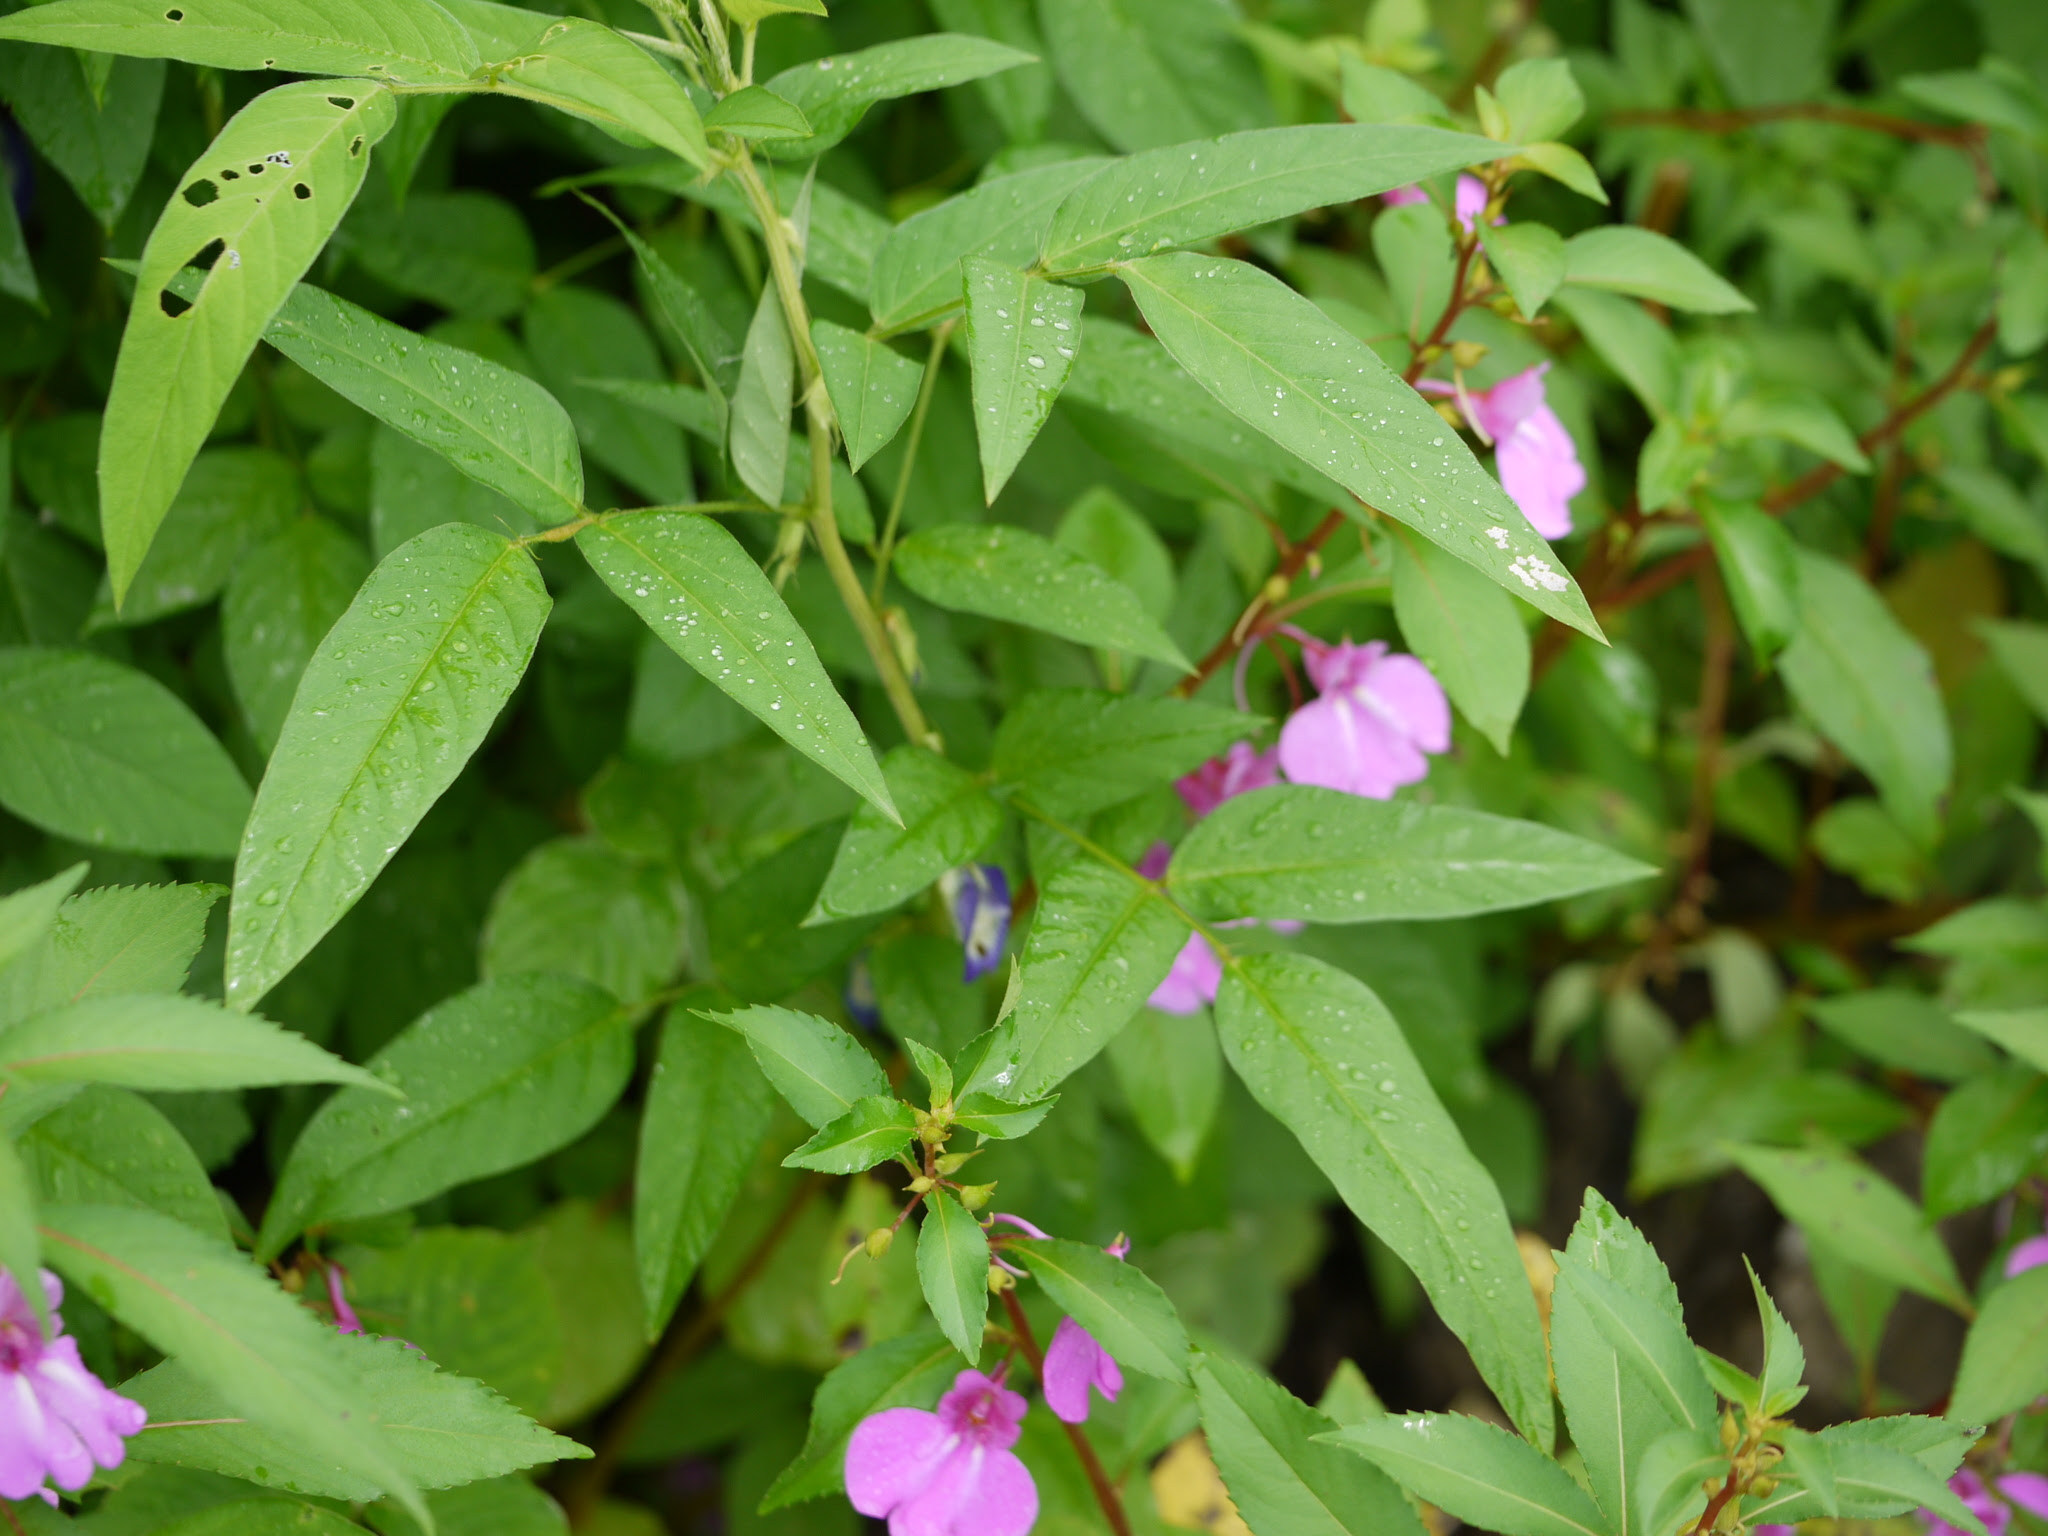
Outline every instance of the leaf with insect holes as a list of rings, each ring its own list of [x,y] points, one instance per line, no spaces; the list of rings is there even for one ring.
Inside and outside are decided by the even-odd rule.
[[[274,88],[239,111],[181,181],[147,240],[108,398],[100,457],[101,518],[115,600],[123,599],[177,490],[257,341],[350,206],[368,170],[369,150],[396,121],[393,95],[358,83],[306,81]],[[189,306],[166,289],[188,262],[210,255],[212,268]]]

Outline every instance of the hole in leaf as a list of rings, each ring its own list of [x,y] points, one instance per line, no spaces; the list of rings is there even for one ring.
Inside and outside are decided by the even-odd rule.
[[[362,154],[365,144],[364,136],[358,135],[351,142],[349,153],[352,158],[358,157]]]
[[[224,168],[219,173],[221,180],[226,181],[231,181],[240,179],[240,173],[230,168]]]
[[[256,163],[252,163],[247,166],[247,173],[253,176],[262,174],[265,171],[266,165],[260,161]]]
[[[191,302],[174,293],[167,287],[159,292],[159,304],[162,311],[166,316],[174,319],[182,316],[193,307]]]
[[[165,19],[172,23],[181,23],[185,18],[185,12],[181,9],[173,8],[165,11]]]
[[[330,104],[345,111],[353,109],[356,104],[356,99],[344,96],[335,95],[327,98]]]
[[[186,264],[210,270],[226,250],[223,239],[217,238],[210,241],[204,246]]]
[[[189,205],[195,207],[205,207],[217,201],[219,194],[218,186],[212,181],[203,179],[195,182],[183,189],[182,196]]]
[[[311,188],[305,183],[301,182],[294,184],[293,190],[295,197],[301,200],[310,200],[313,194]]]

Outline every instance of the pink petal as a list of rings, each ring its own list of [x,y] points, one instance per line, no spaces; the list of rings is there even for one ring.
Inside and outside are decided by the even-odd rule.
[[[1392,189],[1380,195],[1383,204],[1388,207],[1409,206],[1428,202],[1428,196],[1418,184]]]
[[[1167,843],[1161,841],[1152,844],[1136,868],[1136,872],[1147,879],[1156,880],[1164,875],[1171,859],[1172,849]]]
[[[1388,798],[1402,785],[1424,779],[1428,767],[1422,752],[1402,733],[1344,694],[1332,694],[1308,704],[1291,716],[1282,729],[1279,748],[1283,768],[1291,782],[1325,787],[1370,798]]]
[[[1512,434],[1497,439],[1496,462],[1505,491],[1544,538],[1561,538],[1572,530],[1569,500],[1585,488],[1586,476],[1570,437],[1549,407],[1544,407],[1520,424]]]
[[[1551,365],[1546,361],[1502,379],[1486,391],[1472,397],[1479,408],[1489,437],[1504,438],[1546,405],[1546,387],[1543,379]]]
[[[1333,644],[1305,644],[1303,651],[1304,665],[1319,693],[1347,692],[1364,685],[1373,669],[1389,649],[1385,642],[1375,641],[1358,646],[1347,639]]]
[[[2012,1503],[2039,1519],[2048,1520],[2048,1476],[2039,1473],[2022,1471],[2005,1474],[1997,1480],[2000,1492]]]
[[[1038,1503],[1035,1485],[1023,1463],[1009,1451],[962,1447],[946,1459],[930,1483],[890,1516],[890,1536],[1025,1536],[1037,1517]]]
[[[894,1408],[869,1416],[855,1429],[846,1453],[845,1480],[848,1498],[860,1513],[875,1517],[886,1516],[925,1488],[960,1439],[947,1429],[937,1414],[914,1408]]]
[[[1372,699],[1396,716],[1407,734],[1425,751],[1435,753],[1448,750],[1450,743],[1451,715],[1445,692],[1425,663],[1410,655],[1397,654],[1384,657],[1371,673],[1365,688]]]
[[[110,1469],[121,1464],[124,1456],[124,1438],[140,1431],[146,1421],[146,1410],[108,1389],[82,1365],[75,1340],[65,1336],[54,1341],[31,1372],[35,1386],[50,1411],[71,1427],[97,1464]]]
[[[1213,1003],[1221,980],[1221,962],[1207,942],[1198,934],[1191,934],[1176,958],[1167,976],[1147,999],[1150,1006],[1163,1012],[1179,1015],[1194,1014]]]
[[[1114,1403],[1123,1388],[1124,1376],[1118,1363],[1106,1348],[1099,1348],[1094,1377],[1094,1385],[1107,1402]]]
[[[2008,1256],[2004,1266],[2004,1275],[2009,1278],[2014,1277],[2027,1270],[2048,1264],[2048,1233],[2027,1240],[2015,1246]]]
[[[1062,1318],[1044,1355],[1043,1393],[1046,1404],[1057,1417],[1068,1423],[1084,1423],[1089,1415],[1089,1392],[1097,1374],[1099,1359],[1104,1353],[1092,1335],[1071,1317]]]
[[[1192,814],[1199,818],[1207,815],[1224,802],[1238,795],[1279,782],[1277,755],[1271,751],[1259,752],[1247,742],[1237,742],[1223,757],[1212,759],[1194,772],[1176,781],[1176,789]]]
[[[46,1471],[40,1451],[45,1421],[43,1408],[22,1372],[0,1371],[0,1497],[15,1501],[29,1497],[44,1485]]]
[[[1475,221],[1484,211],[1489,199],[1489,194],[1484,183],[1477,178],[1466,174],[1461,174],[1457,181],[1455,195],[1455,211],[1459,224],[1468,231],[1472,229]]]

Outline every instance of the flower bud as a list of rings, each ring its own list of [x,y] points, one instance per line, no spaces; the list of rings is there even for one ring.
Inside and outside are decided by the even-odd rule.
[[[920,1175],[909,1182],[908,1188],[913,1194],[920,1195],[926,1194],[935,1186],[935,1182],[932,1178]]]
[[[957,1192],[960,1202],[965,1209],[971,1212],[980,1210],[987,1205],[996,1187],[995,1182],[982,1185],[964,1185],[959,1187]]]
[[[1489,350],[1484,343],[1462,339],[1452,345],[1451,352],[1454,364],[1458,369],[1469,370],[1477,366]]]
[[[864,1248],[870,1258],[879,1260],[889,1252],[893,1242],[894,1230],[887,1227],[878,1227],[870,1232],[864,1241]]]
[[[1760,1477],[1751,1481],[1747,1490],[1750,1495],[1761,1497],[1767,1497],[1777,1489],[1777,1479],[1770,1477]]]
[[[969,1161],[974,1153],[949,1153],[936,1158],[935,1167],[940,1175],[950,1177]]]
[[[990,1265],[987,1276],[987,1288],[991,1295],[1000,1296],[1005,1292],[1015,1288],[1015,1278],[996,1265]]]

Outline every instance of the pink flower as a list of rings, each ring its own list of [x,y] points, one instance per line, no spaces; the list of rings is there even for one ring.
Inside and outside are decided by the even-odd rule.
[[[1226,755],[1210,760],[1193,772],[1176,781],[1175,788],[1192,815],[1199,819],[1211,813],[1225,801],[1252,790],[1271,786],[1281,782],[1277,751],[1257,751],[1248,741],[1233,744]]]
[[[1454,201],[1456,215],[1461,226],[1468,232],[1473,229],[1475,220],[1484,212],[1490,197],[1484,182],[1468,173],[1458,177]],[[1409,206],[1429,202],[1428,195],[1418,184],[1393,189],[1380,195],[1383,203],[1387,207]],[[1505,223],[1505,218],[1496,218],[1495,224]]]
[[[2021,1242],[2010,1251],[2004,1266],[2004,1273],[2007,1278],[2015,1277],[2025,1271],[2048,1264],[2048,1233]]]
[[[1194,1014],[1213,1003],[1220,985],[1222,974],[1221,961],[1207,941],[1199,934],[1191,934],[1176,957],[1168,974],[1148,999],[1149,1006],[1162,1012],[1180,1015]]]
[[[1071,1316],[1062,1318],[1045,1353],[1043,1391],[1046,1404],[1064,1423],[1084,1423],[1089,1416],[1091,1387],[1113,1404],[1124,1385],[1122,1371],[1107,1350]]]
[[[1996,1480],[1997,1492],[1993,1493],[1976,1472],[1966,1467],[1950,1478],[1949,1487],[1992,1536],[2004,1536],[2012,1520],[2012,1505],[2017,1505],[2037,1517],[2048,1520],[2048,1477],[2028,1472],[2007,1473]],[[1919,1512],[1930,1536],[1970,1536],[1962,1530],[1925,1509]]]
[[[36,1494],[54,1505],[57,1495],[46,1486],[46,1478],[65,1490],[82,1489],[91,1478],[95,1467],[119,1467],[125,1455],[124,1439],[142,1430],[148,1416],[141,1406],[110,1391],[83,1366],[75,1338],[61,1335],[62,1323],[56,1312],[64,1294],[60,1279],[45,1269],[40,1277],[50,1312],[51,1335],[44,1337],[29,1301],[12,1275],[0,1271],[0,1498],[19,1500]]]
[[[1409,654],[1390,654],[1384,642],[1355,645],[1348,640],[1334,645],[1304,644],[1304,663],[1321,696],[1295,712],[1284,725],[1277,752],[1290,782],[1321,786],[1371,798],[1388,798],[1402,785],[1421,781],[1428,772],[1425,754],[1445,752],[1450,744],[1450,711],[1444,692],[1425,664]]]
[[[345,1271],[337,1264],[329,1263],[326,1272],[326,1283],[337,1330],[344,1334],[363,1334],[365,1330],[359,1318],[347,1300],[344,1289]]]
[[[1562,537],[1573,531],[1569,502],[1586,486],[1586,476],[1571,436],[1547,403],[1543,376],[1551,365],[1546,361],[1498,382],[1490,390],[1464,393],[1475,427],[1495,445],[1497,466],[1504,489],[1540,535],[1550,540]],[[1422,380],[1417,387],[1426,393],[1447,397],[1458,392],[1453,384],[1440,380]]]
[[[856,1428],[847,1451],[844,1475],[849,1498],[860,1514],[887,1519],[890,1536],[1025,1536],[1035,1521],[1039,1499],[1030,1473],[1011,1449],[1018,1439],[1027,1401],[978,1370],[961,1371],[934,1411],[898,1407],[869,1416]]]

